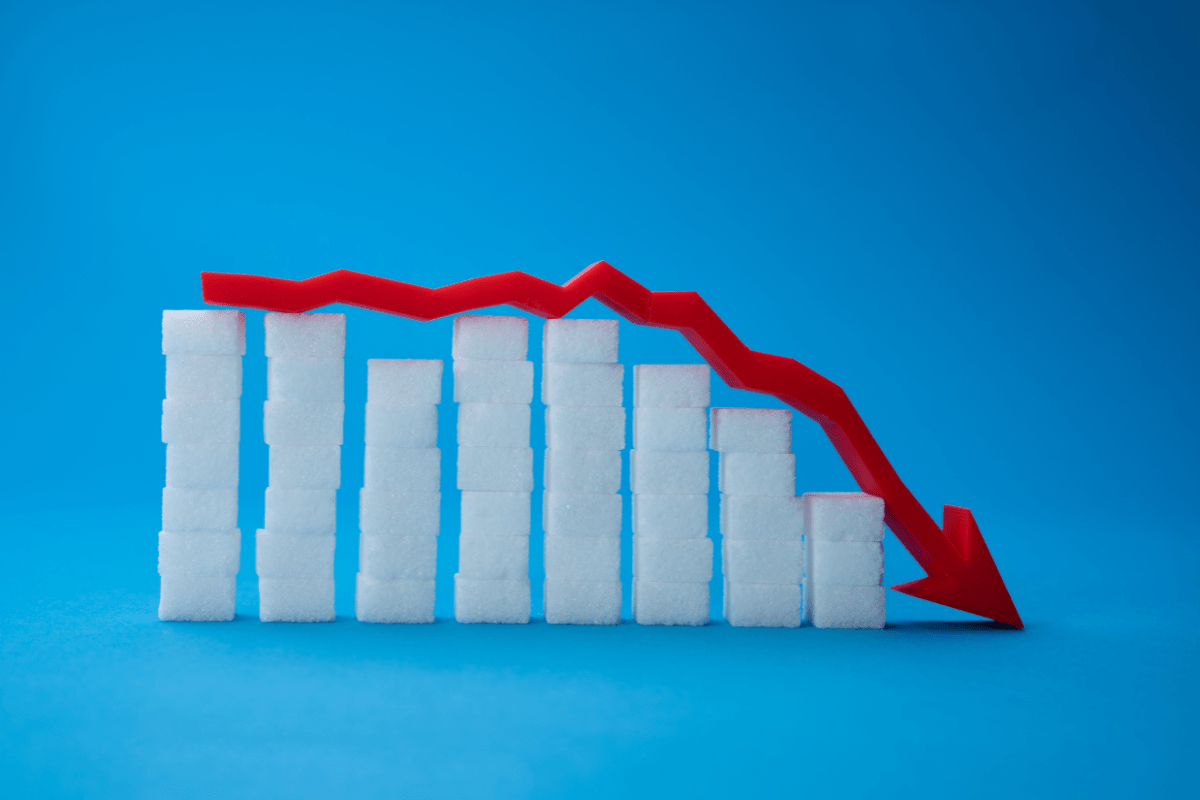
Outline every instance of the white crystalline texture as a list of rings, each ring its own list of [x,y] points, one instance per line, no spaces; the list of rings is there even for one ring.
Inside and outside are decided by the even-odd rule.
[[[408,580],[404,579],[388,580],[375,579],[359,573],[357,577],[355,602],[357,619],[361,622],[374,623],[433,623],[434,619],[435,582],[431,580]]]
[[[544,606],[546,623],[554,624],[618,625],[620,621],[622,585],[619,581],[580,581],[549,579],[544,582]]]
[[[464,491],[495,492],[531,492],[533,487],[533,450],[528,447],[508,448],[458,447],[457,488]]]
[[[547,406],[545,413],[546,446],[555,449],[611,450],[623,450],[625,445],[625,409],[619,406]]]
[[[362,532],[379,535],[412,536],[437,536],[440,528],[440,509],[441,495],[437,492],[409,492],[385,488],[362,488],[360,492],[360,528]]]
[[[660,538],[700,538],[708,536],[708,496],[704,494],[685,494],[667,495],[634,493],[633,498],[633,532],[642,536]]]
[[[178,400],[236,400],[242,394],[242,357],[235,355],[179,355],[166,355],[166,398]]]
[[[618,355],[619,321],[603,319],[558,319],[546,321],[543,328],[543,360],[547,362],[593,362],[616,363]]]
[[[723,493],[734,495],[795,496],[795,456],[791,454],[768,454],[734,452],[719,454],[719,490]]]
[[[438,404],[441,400],[441,385],[443,366],[442,360],[368,359],[368,403],[397,404]]]
[[[311,578],[332,579],[334,562],[335,536],[331,534],[291,534],[259,529],[256,534],[256,572],[260,578],[305,579]]]
[[[800,584],[803,571],[803,556],[802,543],[799,539],[778,541],[764,540],[722,540],[722,569],[726,580],[737,583],[774,584]]]
[[[232,577],[238,573],[240,558],[240,530],[234,529],[226,532],[197,532],[185,533],[159,532],[159,543],[158,573],[165,576]]]
[[[882,541],[883,536],[884,502],[882,498],[860,493],[806,493],[803,497],[806,536],[810,539],[829,541]]]
[[[636,534],[633,539],[633,576],[644,581],[675,583],[708,582],[712,577],[713,541],[707,538],[651,538]]]
[[[453,362],[454,388],[454,402],[463,403],[528,404],[533,400],[533,363],[529,361],[513,361],[470,359],[458,359]]]
[[[543,365],[542,402],[547,405],[596,406],[623,406],[623,388],[624,366],[620,364],[600,363],[564,363],[548,362]]]
[[[545,573],[548,580],[591,581],[611,582],[620,580],[620,538],[599,538],[546,535],[544,539],[544,555]]]
[[[882,584],[884,564],[884,553],[882,542],[839,541],[811,540],[807,543],[807,579],[814,583],[828,585],[850,585],[877,586]]]
[[[438,413],[436,404],[396,404],[367,401],[365,408],[365,443],[370,446],[414,448],[432,448],[437,446]]]
[[[341,403],[344,398],[344,359],[339,357],[319,358],[274,357],[267,359],[268,399],[323,403]]]
[[[216,622],[230,621],[234,618],[236,587],[236,577],[177,575],[163,575],[160,582],[160,592],[159,619],[163,621]]]
[[[543,496],[543,529],[547,534],[558,537],[619,538],[621,531],[621,522],[623,498],[618,494],[582,493],[544,491]]]
[[[168,444],[237,443],[240,437],[240,405],[238,400],[203,401],[164,399],[162,403],[162,441]]]
[[[465,536],[529,536],[531,527],[530,493],[523,492],[462,491],[461,496],[461,533]]]
[[[336,489],[340,487],[340,464],[341,448],[337,446],[298,446],[294,447],[270,446],[269,451],[269,486],[282,489]]]
[[[268,487],[265,491],[265,529],[271,532],[305,534],[334,534],[336,530],[336,490],[305,490]]]
[[[360,536],[359,565],[360,574],[374,579],[389,580],[403,579],[408,580],[433,580],[436,575],[437,538],[430,536],[404,536],[374,535],[365,533]]]
[[[633,598],[633,610],[636,623],[646,625],[676,625],[699,626],[707,624],[709,608],[709,587],[707,583],[662,583],[635,579]]]
[[[682,408],[706,408],[710,402],[710,371],[708,365],[678,365],[646,364],[634,366],[634,405],[638,407]]]
[[[801,620],[801,592],[799,584],[742,584],[726,581],[724,585],[724,616],[731,625],[737,627],[799,627]]]
[[[266,357],[343,358],[345,349],[345,314],[313,313],[294,314],[270,312],[264,315],[265,337],[265,353]]]
[[[481,536],[461,535],[459,541],[459,569],[458,574],[466,578],[478,580],[524,580],[528,578],[529,536]]]
[[[455,574],[455,619],[461,623],[496,623],[523,624],[529,622],[530,608],[530,586],[528,580],[475,580]]]
[[[241,355],[245,354],[245,317],[243,312],[230,310],[164,310],[162,322],[162,354]]]
[[[464,447],[527,447],[530,442],[531,412],[529,404],[507,404],[463,403],[458,406],[457,431],[457,444]]]
[[[791,430],[792,414],[790,410],[746,408],[712,408],[711,413],[711,449],[721,452],[791,453]]]
[[[343,440],[344,403],[315,403],[281,400],[269,400],[264,402],[264,441],[270,445],[293,446],[320,445],[341,445]]]
[[[800,540],[804,532],[804,518],[801,498],[793,496],[762,496],[725,494],[721,496],[720,505],[721,535],[726,539],[745,539]]]
[[[806,586],[806,601],[812,605],[805,612],[816,628],[883,628],[885,623],[885,588],[880,586],[826,585],[815,583]]]
[[[410,448],[366,446],[364,462],[364,487],[372,489],[388,487],[399,491],[433,493],[440,491],[440,475],[441,452],[439,448]]]
[[[524,317],[504,316],[464,315],[457,316],[454,323],[452,346],[452,358],[459,359],[525,360],[528,349],[528,322]]]
[[[648,407],[634,409],[633,444],[635,449],[670,451],[707,451],[707,416],[704,408],[666,408]]]
[[[709,487],[709,459],[707,451],[660,451],[635,449],[630,452],[632,492],[651,494],[707,494]]]
[[[166,486],[176,488],[193,488],[197,489],[236,488],[238,484],[238,444],[223,443],[219,444],[167,444],[166,475]]]
[[[185,489],[168,487],[163,490],[162,530],[170,532],[186,532],[199,531],[224,532],[237,528],[237,489]]]
[[[335,620],[334,601],[334,580],[330,578],[314,578],[284,579],[259,577],[259,594],[260,600],[259,617],[262,622],[331,622]]]
[[[546,489],[555,492],[590,493],[614,493],[620,491],[621,479],[621,452],[614,450],[564,450],[546,449],[544,461],[544,484]]]

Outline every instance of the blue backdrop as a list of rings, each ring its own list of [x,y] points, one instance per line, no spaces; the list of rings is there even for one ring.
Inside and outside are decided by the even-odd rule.
[[[0,318],[5,443],[0,484],[0,780],[11,797],[421,797],[760,796],[836,792],[850,796],[1171,796],[1195,791],[1197,631],[1197,278],[1200,189],[1200,12],[1182,3],[520,3],[81,3],[0,1],[0,253],[8,310]],[[348,308],[347,413],[337,555],[337,624],[258,624],[251,534],[261,523],[267,452],[258,422],[265,389],[261,312],[248,312],[241,474],[242,570],[234,624],[158,623],[156,545],[165,454],[159,435],[161,309],[199,307],[202,269],[301,278],[343,267],[433,286],[516,268],[559,283],[603,258],[654,290],[697,290],[750,347],[796,358],[842,385],[913,492],[939,520],[942,503],[971,506],[1028,627],[1018,633],[890,592],[887,631],[618,628],[456,625],[451,619],[457,509],[447,468],[436,625],[371,627],[352,620],[366,357],[449,358],[450,321],[422,324]],[[851,490],[853,483],[814,423],[798,420],[799,490]],[[625,363],[697,361],[678,334],[622,325]],[[922,574],[889,534],[887,582]],[[779,406],[773,399],[728,390],[716,380],[713,404]],[[442,450],[453,448],[453,404],[442,408]],[[577,315],[612,315],[592,300]]]

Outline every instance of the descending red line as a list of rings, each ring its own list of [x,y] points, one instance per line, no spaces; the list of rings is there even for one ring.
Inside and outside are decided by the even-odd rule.
[[[884,498],[886,523],[927,573],[927,577],[891,588],[1017,627],[1024,626],[969,508],[945,506],[941,529],[905,486],[841,387],[793,359],[749,350],[696,292],[652,292],[604,261],[593,264],[561,287],[521,272],[498,273],[434,289],[341,269],[302,281],[226,273],[202,272],[203,297],[207,303],[297,313],[341,303],[424,321],[505,303],[545,318],[560,318],[592,296],[635,324],[678,330],[730,387],[772,395],[819,423],[863,491]]]

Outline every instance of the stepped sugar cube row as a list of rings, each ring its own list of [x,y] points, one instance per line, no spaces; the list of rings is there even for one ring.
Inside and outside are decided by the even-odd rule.
[[[885,589],[882,584],[884,562],[882,541],[884,529],[884,502],[882,498],[860,493],[806,493],[803,498],[804,525],[806,536],[804,599],[805,615],[817,628],[883,628],[885,621]]]

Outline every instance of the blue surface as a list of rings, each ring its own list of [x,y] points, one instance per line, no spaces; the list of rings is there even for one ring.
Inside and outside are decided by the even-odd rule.
[[[811,4],[523,6],[277,3],[193,5],[0,2],[0,258],[8,301],[0,325],[6,453],[0,465],[0,794],[16,797],[517,797],[802,795],[1117,797],[1194,795],[1197,703],[1197,427],[1200,17],[1192,4]],[[892,593],[885,632],[548,626],[461,626],[450,621],[457,513],[447,478],[436,625],[371,627],[352,620],[365,358],[449,356],[449,321],[421,324],[347,308],[347,418],[337,551],[338,623],[300,626],[258,624],[250,533],[261,523],[267,457],[257,420],[266,385],[260,312],[249,312],[242,441],[243,569],[234,624],[158,623],[155,537],[165,452],[158,433],[163,364],[158,341],[161,309],[198,307],[200,269],[303,278],[341,266],[432,286],[514,268],[560,283],[601,257],[655,290],[697,290],[750,347],[797,358],[843,386],[912,491],[937,517],[941,503],[971,506],[1028,627],[1019,633]],[[796,426],[800,490],[849,490],[852,481],[814,424]],[[696,360],[677,333],[622,326],[625,363]],[[889,535],[887,582],[922,573]],[[714,386],[714,405],[776,405],[773,400]],[[452,443],[453,404],[445,405],[442,448]],[[578,315],[609,315],[591,302]]]

